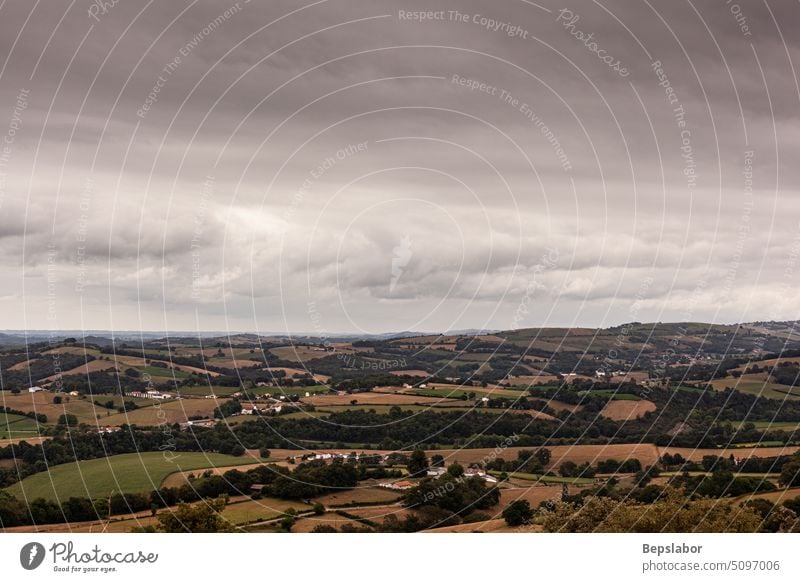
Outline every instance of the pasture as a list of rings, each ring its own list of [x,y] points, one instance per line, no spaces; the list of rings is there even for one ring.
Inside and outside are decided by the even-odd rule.
[[[5,439],[31,437],[37,437],[40,433],[40,426],[38,422],[26,416],[0,412],[0,439]]]
[[[103,498],[113,493],[128,493],[147,492],[158,488],[168,475],[177,471],[195,470],[213,467],[230,467],[252,463],[252,457],[237,457],[215,453],[203,453],[191,452],[177,453],[147,452],[126,454],[53,466],[47,471],[32,475],[5,490],[20,499],[32,500],[38,498],[63,501],[71,497]]]

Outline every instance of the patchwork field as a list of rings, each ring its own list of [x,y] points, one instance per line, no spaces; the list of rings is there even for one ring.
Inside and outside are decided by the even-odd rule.
[[[189,417],[212,417],[214,409],[220,404],[216,399],[194,399],[188,399],[160,401],[151,406],[124,413],[116,413],[100,417],[99,422],[104,425],[119,426],[126,424],[136,424],[140,426],[156,426],[167,424],[186,422]]]
[[[105,497],[115,492],[129,493],[150,491],[157,488],[172,472],[202,469],[208,467],[231,467],[253,462],[250,457],[237,457],[215,453],[176,453],[174,459],[158,451],[139,454],[134,453],[53,466],[49,471],[32,475],[6,489],[10,493],[21,499],[41,498],[64,501],[70,497]]]

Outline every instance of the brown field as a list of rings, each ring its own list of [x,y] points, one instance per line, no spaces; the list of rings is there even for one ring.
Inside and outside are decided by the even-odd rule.
[[[104,425],[119,426],[125,424],[137,424],[141,426],[152,426],[184,422],[191,416],[204,416],[211,417],[215,408],[221,403],[221,399],[184,399],[176,400],[162,401],[158,404],[126,413],[118,413],[100,417],[99,422]]]
[[[647,412],[651,412],[656,410],[656,406],[653,402],[646,400],[635,401],[623,400],[612,400],[606,404],[600,414],[605,417],[615,420],[633,420]]]
[[[620,383],[632,381],[639,383],[643,382],[649,378],[648,372],[644,371],[632,371],[625,374],[626,375],[612,376],[611,381],[613,383]]]
[[[530,504],[532,508],[536,508],[542,501],[553,500],[559,500],[562,492],[562,484],[556,485],[541,485],[505,488],[501,489],[500,504],[491,510],[500,514],[505,507],[514,501],[521,500],[527,500]]]
[[[92,372],[103,371],[111,368],[116,369],[114,362],[96,359],[75,368],[61,372],[61,376],[82,375],[87,375]],[[58,375],[53,375],[41,380],[42,383],[55,381],[58,377]]]
[[[800,357],[784,357],[782,358],[776,358],[764,360],[755,361],[751,362],[748,366],[742,366],[733,369],[743,372],[747,367],[751,367],[757,365],[760,367],[771,366],[783,362],[800,363]]]
[[[57,405],[53,403],[54,394],[50,392],[40,392],[32,393],[24,392],[16,395],[3,392],[0,398],[0,404],[24,412],[34,412],[46,415],[49,423],[55,423],[60,415],[65,413],[74,414],[80,422],[95,424],[97,415],[100,411],[91,402],[74,397],[63,396],[63,403]]]
[[[554,375],[542,372],[531,375],[512,376],[500,383],[504,385],[517,386],[534,386],[538,384],[545,384],[557,382],[558,378]]]
[[[380,506],[360,508],[343,509],[348,513],[380,523],[389,515],[393,515],[400,520],[404,519],[411,511],[399,505],[391,505],[389,506]]]
[[[567,410],[571,412],[583,410],[583,405],[575,404],[571,404],[563,402],[556,400],[540,398],[536,400],[538,400],[546,403],[549,407],[558,412],[562,410]]]
[[[279,372],[281,371],[285,373],[287,378],[291,378],[295,374],[306,374],[311,373],[306,369],[297,368],[277,367],[275,368],[264,369],[267,371],[274,371]],[[314,379],[318,382],[322,383],[326,383],[331,377],[325,375],[319,374],[313,374]]]
[[[256,360],[215,358],[211,358],[206,362],[212,366],[232,369],[262,366],[262,362]]]
[[[9,371],[16,371],[23,370],[28,368],[32,362],[37,361],[37,359],[31,359],[29,360],[25,360],[13,365],[8,368]]]
[[[49,440],[53,437],[35,436],[30,437],[13,438],[5,439],[0,439],[0,448],[13,444],[18,444],[23,441],[27,442],[29,444],[33,445],[40,444],[46,440]]]
[[[749,500],[759,498],[768,500],[773,503],[780,503],[789,499],[793,499],[795,497],[800,496],[800,487],[794,487],[796,488],[783,489],[762,493],[757,493],[747,494],[736,498],[735,500],[743,503]]]
[[[520,528],[511,527],[507,525],[504,519],[494,519],[486,521],[468,524],[463,524],[427,530],[423,533],[469,533],[473,532],[490,533],[509,533],[517,531]],[[523,531],[531,532],[541,531],[541,526],[534,526]]]
[[[578,464],[585,462],[595,463],[600,460],[611,459],[624,460],[628,458],[638,458],[645,465],[650,465],[656,462],[658,458],[658,452],[654,444],[613,444],[611,445],[600,445],[550,446],[546,447],[552,452],[552,462],[547,468],[551,470],[558,467],[564,460],[570,460]],[[497,452],[493,449],[488,448],[480,449],[455,449],[439,450],[434,452],[444,456],[446,464],[458,461],[462,466],[475,462],[481,462],[487,459],[500,458],[508,460],[516,459],[518,451],[533,449],[537,447],[508,447]]]
[[[193,373],[194,372],[202,375],[206,374],[213,377],[217,377],[221,375],[220,373],[193,366],[174,364],[169,364],[169,362],[165,362],[173,368],[182,371],[189,373]]]
[[[355,489],[329,493],[314,499],[315,502],[321,503],[328,508],[332,508],[354,504],[365,504],[380,503],[389,504],[397,501],[400,497],[399,492],[377,487],[367,487],[361,486]]]
[[[226,472],[234,469],[243,472],[260,467],[266,464],[273,464],[265,459],[264,462],[255,462],[251,464],[241,465],[230,467],[217,467],[176,472],[167,476],[161,484],[161,487],[172,487],[176,488],[181,486],[188,482],[188,478],[191,474],[197,477],[204,473],[209,472],[214,475],[222,475]]]
[[[782,455],[790,455],[800,450],[800,446],[786,446],[784,447],[739,448],[725,449],[698,449],[675,447],[668,447],[658,448],[659,456],[668,453],[674,454],[679,453],[688,460],[693,461],[701,461],[703,456],[710,455],[714,455],[727,457],[732,454],[737,459],[772,457]]]
[[[312,515],[298,519],[292,528],[292,532],[301,533],[309,533],[316,527],[322,525],[330,526],[338,529],[345,524],[350,524],[360,528],[364,527],[362,524],[333,512],[328,512],[321,515]]]
[[[300,363],[308,362],[315,359],[319,359],[334,355],[334,352],[322,350],[313,347],[305,346],[282,346],[284,347],[271,348],[269,352],[283,360]],[[343,346],[336,349],[336,353],[352,354],[357,352],[349,346]]]

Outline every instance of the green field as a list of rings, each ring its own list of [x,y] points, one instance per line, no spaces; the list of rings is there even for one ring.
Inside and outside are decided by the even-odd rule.
[[[513,478],[544,483],[569,484],[579,485],[584,484],[593,484],[595,479],[589,478],[551,476],[518,472],[507,473],[509,478]],[[500,477],[503,472],[497,471],[489,471],[488,473],[496,477]]]
[[[40,426],[38,422],[26,416],[21,415],[9,414],[0,412],[0,438],[14,438],[36,436],[40,435]]]
[[[756,379],[748,379],[746,375],[739,379],[727,378],[712,381],[711,383],[715,389],[720,390],[729,387],[741,392],[764,398],[779,400],[796,400],[800,399],[800,392],[797,387],[793,388],[789,386],[771,383]]]
[[[176,453],[172,461],[168,457],[173,453],[148,452],[139,454],[134,453],[53,466],[49,471],[32,475],[6,489],[10,493],[20,499],[30,499],[41,498],[64,501],[70,497],[85,497],[96,498],[105,497],[112,493],[126,493],[147,492],[157,488],[166,477],[174,472],[215,467],[226,467],[254,463],[254,458],[245,456],[237,457],[215,453],[204,453],[190,452]]]
[[[800,429],[800,422],[794,421],[737,421],[731,424],[736,428],[740,428],[745,424],[752,423],[757,430],[782,430],[791,431]]]
[[[789,444],[782,441],[762,441],[758,442],[742,443],[737,443],[732,446],[732,448],[749,448],[772,447],[780,447]]]

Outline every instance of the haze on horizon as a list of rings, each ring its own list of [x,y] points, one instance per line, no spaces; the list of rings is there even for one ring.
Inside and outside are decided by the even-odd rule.
[[[800,206],[798,42],[795,6],[773,1],[742,5],[739,19],[724,2],[656,4],[578,1],[566,5],[553,2],[407,1],[231,2],[126,0],[94,14],[89,0],[42,4],[8,0],[0,9],[0,246],[2,328],[11,329],[212,330],[330,334],[568,326],[607,327],[631,321],[699,321],[715,323],[800,319],[794,290],[800,281]],[[436,14],[422,22],[407,14],[422,9]]]

